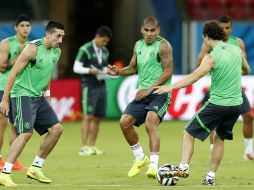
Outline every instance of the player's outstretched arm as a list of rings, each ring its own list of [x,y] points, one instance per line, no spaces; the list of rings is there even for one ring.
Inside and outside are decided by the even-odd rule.
[[[194,83],[201,78],[207,74],[214,66],[214,60],[211,55],[207,55],[202,61],[200,66],[192,73],[188,75],[183,79],[180,81],[175,83],[170,86],[158,86],[153,89],[157,89],[153,93],[160,94],[172,91],[172,90],[182,88]]]
[[[135,74],[137,73],[137,58],[135,50],[135,48],[134,46],[133,55],[130,61],[129,65],[121,69],[118,69],[116,66],[108,65],[107,69],[107,73],[110,75],[114,76],[119,75],[123,76]]]

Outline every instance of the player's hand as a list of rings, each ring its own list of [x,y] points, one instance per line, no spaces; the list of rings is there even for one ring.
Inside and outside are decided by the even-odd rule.
[[[1,116],[8,117],[9,107],[9,102],[7,101],[2,101],[0,104],[0,113],[3,115]]]
[[[119,73],[119,69],[114,65],[108,65],[107,68],[107,74],[114,76],[117,76]]]
[[[135,100],[139,101],[143,98],[149,95],[149,93],[146,89],[142,89],[140,90],[136,93]]]
[[[155,86],[157,87],[153,87],[154,90],[156,90],[152,93],[156,94],[160,94],[167,93],[173,90],[171,87],[172,86]]]
[[[7,69],[7,65],[8,67],[7,63],[4,63],[0,64],[0,72],[5,72]]]
[[[100,70],[99,70],[95,68],[90,68],[89,70],[89,74],[94,75],[96,75],[100,73]]]

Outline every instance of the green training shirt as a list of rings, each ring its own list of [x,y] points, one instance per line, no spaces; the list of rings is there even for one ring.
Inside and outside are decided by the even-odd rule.
[[[7,63],[7,70],[3,72],[0,72],[0,90],[2,90],[3,91],[9,74],[12,66],[11,63],[12,60],[16,59],[16,57],[18,57],[21,52],[19,46],[20,43],[19,42],[17,39],[16,35],[8,38],[7,38],[9,45],[9,57]],[[24,47],[28,42],[27,40],[24,44]]]
[[[160,44],[161,40],[166,40],[159,36],[158,36],[156,40],[151,44],[147,44],[144,39],[138,40],[135,46],[135,50],[137,57],[138,80],[138,88],[141,89],[147,89],[150,87],[159,79],[163,72],[162,66],[160,60],[160,53],[159,55]],[[166,82],[162,85],[168,85],[171,83],[171,79]]]
[[[226,42],[227,44],[234,45],[238,47],[239,47],[239,45],[238,38],[232,35],[230,35]]]
[[[243,100],[242,99],[241,74],[242,68],[242,57],[241,52],[239,47],[221,42],[216,45],[210,53],[210,55],[214,58],[215,62],[215,68],[210,71],[211,77],[210,97],[209,101],[215,105],[228,106],[234,106],[242,104]]]
[[[27,96],[32,97],[38,97],[42,95],[42,92],[46,90],[47,86],[50,81],[51,77],[54,67],[57,63],[60,57],[61,52],[60,48],[53,48],[47,49],[43,43],[43,39],[39,39],[31,42],[30,43],[35,45],[37,50],[36,58],[35,59],[30,61],[24,69],[17,77],[11,92],[11,97]]]

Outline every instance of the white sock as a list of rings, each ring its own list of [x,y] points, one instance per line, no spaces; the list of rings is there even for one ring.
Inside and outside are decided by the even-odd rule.
[[[157,171],[158,167],[159,156],[159,152],[150,152],[150,164],[148,165],[155,167]]]
[[[138,143],[132,146],[130,146],[133,152],[133,153],[137,160],[143,161],[142,160],[144,159],[145,155],[142,148],[139,143],[138,141]]]
[[[32,166],[40,167],[41,168],[45,160],[45,159],[42,158],[36,155],[36,156],[32,164]]]
[[[189,170],[189,165],[187,163],[183,162],[182,161],[179,165],[179,169],[182,170]]]
[[[210,149],[212,152],[213,146],[213,144],[210,144]]]
[[[215,178],[215,172],[212,172],[210,171],[206,174],[209,176]]]
[[[245,153],[252,153],[253,151],[253,139],[251,138],[246,138],[244,139],[245,145]]]
[[[4,167],[2,171],[2,173],[5,173],[10,174],[12,170],[13,164],[8,162],[5,162]]]

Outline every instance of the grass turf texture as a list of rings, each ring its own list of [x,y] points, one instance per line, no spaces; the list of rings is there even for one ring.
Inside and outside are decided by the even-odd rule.
[[[132,164],[133,155],[123,136],[118,124],[118,120],[104,120],[101,124],[101,130],[98,139],[97,146],[107,153],[101,156],[79,156],[78,153],[81,146],[80,123],[63,123],[64,128],[64,132],[60,140],[53,151],[47,159],[43,168],[44,174],[52,180],[52,184],[42,184],[36,181],[28,179],[25,171],[13,171],[12,179],[20,186],[14,189],[35,190],[76,190],[89,189],[93,190],[100,189],[132,190],[157,189],[163,189],[167,188],[184,190],[191,189],[202,189],[206,188],[213,189],[254,189],[254,180],[253,161],[243,161],[244,143],[242,133],[242,124],[240,121],[234,129],[234,141],[226,141],[225,146],[225,154],[218,171],[216,175],[216,186],[205,187],[201,184],[204,176],[207,171],[209,162],[210,151],[208,139],[204,142],[196,141],[194,154],[190,166],[190,176],[186,179],[180,179],[175,187],[171,187],[161,186],[156,180],[148,179],[145,175],[147,168],[144,168],[138,176],[131,178],[126,175]],[[182,121],[164,121],[159,128],[161,136],[161,148],[159,166],[167,163],[171,163],[177,166],[179,163],[181,151],[183,126],[187,123]],[[29,166],[32,162],[34,158],[42,137],[40,137],[35,132],[19,159],[23,165]],[[146,154],[149,155],[148,142],[148,138],[143,125],[139,128],[136,128],[139,134],[141,144]],[[2,152],[3,157],[6,158],[8,146],[9,126],[5,135],[5,143]]]

